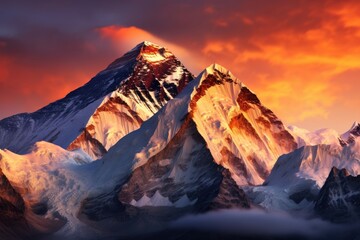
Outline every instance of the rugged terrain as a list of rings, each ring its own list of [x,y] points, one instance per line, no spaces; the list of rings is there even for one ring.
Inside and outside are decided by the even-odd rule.
[[[219,63],[207,67],[195,78],[169,50],[149,42],[143,42],[114,62],[83,86],[70,93],[65,97],[33,113],[16,115],[0,121],[0,198],[1,204],[0,231],[6,238],[34,237],[69,238],[97,239],[140,238],[159,237],[181,239],[202,236],[210,229],[200,224],[205,221],[216,232],[207,236],[216,239],[239,237],[297,239],[335,239],[341,236],[351,238],[357,235],[360,163],[360,125],[356,122],[344,135],[328,128],[312,132],[292,126],[288,127],[241,81]],[[239,227],[238,222],[247,227]]]

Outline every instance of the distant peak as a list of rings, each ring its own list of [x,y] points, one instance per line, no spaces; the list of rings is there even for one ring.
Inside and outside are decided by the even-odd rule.
[[[343,134],[345,138],[346,138],[350,137],[347,135],[352,134],[356,136],[360,136],[360,122],[359,124],[356,120],[352,125],[350,129],[344,134]]]
[[[346,132],[342,134],[340,138],[340,142],[342,146],[346,146],[345,145],[353,142],[355,138],[360,136],[360,122],[359,124],[356,120],[352,125],[350,129]]]
[[[360,123],[356,121],[355,121],[352,126],[351,125],[350,131],[357,129],[359,126],[360,128]]]

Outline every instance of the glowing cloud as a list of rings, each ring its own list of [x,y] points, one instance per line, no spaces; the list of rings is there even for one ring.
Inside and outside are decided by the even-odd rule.
[[[227,5],[219,1],[144,1],[126,2],[122,1],[98,4],[90,3],[85,6],[79,3],[73,3],[74,15],[70,14],[62,5],[50,3],[40,7],[33,3],[24,2],[21,7],[14,3],[5,4],[5,12],[0,30],[0,88],[1,117],[21,111],[31,111],[61,97],[68,89],[77,87],[83,84],[104,67],[140,42],[148,40],[168,48],[195,74],[214,62],[224,65],[253,90],[265,104],[279,115],[286,124],[292,124],[311,129],[330,127],[343,131],[355,120],[360,121],[360,111],[353,110],[358,102],[360,55],[360,4],[358,0],[336,1],[329,0],[317,1],[288,1],[284,0],[230,1]],[[49,82],[56,82],[55,87],[44,87]],[[55,8],[58,14],[50,14]],[[78,16],[92,16],[87,18]]]

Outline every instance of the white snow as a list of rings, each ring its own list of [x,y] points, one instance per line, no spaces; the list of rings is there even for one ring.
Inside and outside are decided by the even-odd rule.
[[[328,176],[333,166],[339,169],[346,168],[351,175],[355,176],[360,175],[360,139],[356,139],[354,143],[348,146],[342,147],[338,145],[328,145],[306,146],[296,150],[294,152],[284,155],[279,158],[266,182],[270,185],[282,187],[289,190],[291,192],[300,191],[304,189],[319,189],[322,187]]]
[[[246,194],[253,203],[259,205],[265,209],[268,210],[282,212],[287,212],[291,211],[292,212],[299,211],[304,214],[312,212],[314,206],[314,202],[310,202],[305,199],[298,204],[289,198],[289,194],[288,190],[282,187],[274,186],[247,186],[243,188],[245,189]]]
[[[136,201],[133,199],[131,202],[131,204],[138,207],[151,206],[157,207],[162,206],[171,206],[173,205],[167,197],[163,197],[159,192],[160,191],[156,191],[154,195],[150,198],[144,194],[142,198],[140,200]]]
[[[152,206],[153,207],[172,207],[181,208],[186,207],[192,205],[196,203],[197,199],[196,199],[192,201],[188,198],[186,194],[181,197],[180,199],[173,203],[170,201],[168,197],[165,197],[160,194],[157,190],[154,195],[152,197],[148,197],[145,193],[142,197],[142,198],[137,201],[134,199],[129,203],[132,205],[138,207]]]
[[[174,83],[172,84],[178,85],[178,81],[181,79],[182,75],[184,72],[184,70],[182,66],[177,66],[172,74],[165,76],[167,77],[163,80],[168,83]]]
[[[146,51],[142,50],[141,55],[141,56],[149,62],[156,64],[161,62],[167,59],[169,57],[174,55],[168,50],[169,49],[163,48],[164,50],[161,52],[158,50],[162,48],[161,47],[153,43],[146,41],[144,41],[144,45],[153,47],[157,50],[153,51]]]
[[[309,131],[295,126],[290,126],[289,125],[288,130],[293,136],[298,144],[298,147],[300,147],[308,145],[314,146],[315,145],[324,144],[331,145],[333,144],[338,145],[340,136],[339,134],[336,130],[332,129],[322,129],[312,132]]]
[[[91,180],[91,175],[89,172],[85,175],[76,170],[85,163],[89,163],[93,160],[89,156],[80,152],[69,152],[53,144],[45,142],[37,142],[34,146],[32,151],[25,155],[18,155],[6,150],[0,150],[0,167],[14,187],[22,190],[25,202],[47,202],[49,209],[46,215],[47,218],[54,218],[53,214],[57,212],[68,220],[66,226],[59,232],[68,233],[81,232],[81,228],[86,228],[85,224],[81,223],[77,217],[77,213],[81,202],[87,194]]]

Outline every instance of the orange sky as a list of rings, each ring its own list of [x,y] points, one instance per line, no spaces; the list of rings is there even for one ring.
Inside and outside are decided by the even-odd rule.
[[[54,3],[44,4],[37,2],[19,7],[9,4],[0,10],[0,118],[24,111],[33,111],[63,96],[70,91],[83,84],[112,61],[143,40],[149,40],[169,48],[195,75],[213,62],[217,62],[230,70],[256,93],[265,105],[272,109],[287,125],[295,125],[313,130],[326,127],[334,128],[341,132],[347,130],[354,121],[360,121],[360,98],[358,93],[360,85],[360,1],[319,1],[301,0],[295,1],[279,0],[199,1],[195,3],[188,1],[145,1],[137,1],[128,4],[109,1],[98,6],[92,2],[85,6],[79,3],[78,6],[66,1],[61,6]]]

